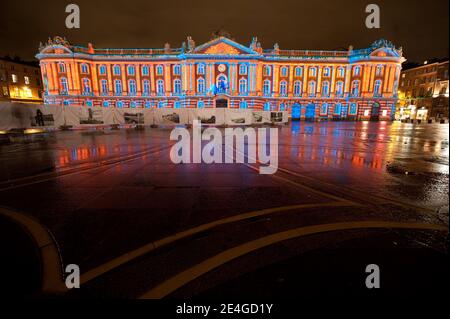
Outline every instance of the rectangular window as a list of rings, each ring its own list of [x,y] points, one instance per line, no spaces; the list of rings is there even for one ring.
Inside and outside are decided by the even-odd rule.
[[[24,76],[24,80],[25,84],[29,85],[30,83],[29,77],[28,76]]]
[[[12,74],[12,81],[13,83],[17,83],[18,82],[18,78],[16,74]]]

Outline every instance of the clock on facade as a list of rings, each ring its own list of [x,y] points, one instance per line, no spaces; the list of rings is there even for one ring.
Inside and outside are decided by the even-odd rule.
[[[226,68],[225,64],[221,64],[218,66],[218,70],[221,72],[224,72]]]

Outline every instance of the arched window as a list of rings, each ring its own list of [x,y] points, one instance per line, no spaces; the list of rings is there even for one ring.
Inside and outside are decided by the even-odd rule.
[[[337,103],[335,104],[334,113],[336,115],[340,115],[341,113],[342,106],[341,103]]]
[[[308,96],[312,97],[315,96],[316,92],[316,82],[314,81],[310,81],[308,84]]]
[[[107,80],[101,80],[101,93],[103,94],[107,94],[108,92],[108,84]]]
[[[65,73],[66,71],[66,67],[64,63],[63,62],[59,62],[58,65],[58,69],[60,73]]]
[[[240,101],[240,108],[243,109],[247,109],[247,102],[245,100],[241,100],[243,101]]]
[[[343,94],[343,83],[342,81],[338,81],[337,83],[336,81],[336,96],[341,97]]]
[[[314,77],[317,75],[317,68],[315,67],[310,67],[309,70],[309,76]]]
[[[180,65],[174,65],[173,68],[173,73],[176,75],[180,75],[181,73],[181,69]]]
[[[116,80],[114,81],[115,93],[117,95],[121,95],[122,93],[122,85],[121,80]]]
[[[129,65],[127,68],[127,74],[130,75],[135,75],[135,67],[133,65]]]
[[[265,80],[263,86],[263,94],[267,96],[271,95],[271,81],[269,80]]]
[[[353,69],[353,75],[355,76],[359,76],[361,72],[361,67],[359,66],[354,66]]]
[[[118,100],[117,105],[118,108],[122,108],[123,106],[123,101],[119,101]]]
[[[205,65],[202,63],[201,63],[197,65],[197,74],[199,74],[204,75],[205,73]]]
[[[145,66],[142,66],[142,75],[147,76],[149,75],[149,67],[147,65],[143,65]]]
[[[344,77],[345,75],[345,71],[344,67],[339,67],[338,70],[338,77]]]
[[[200,109],[204,108],[204,101],[200,100],[197,102],[197,107]]]
[[[265,102],[264,105],[264,111],[269,111],[271,110],[271,106],[270,102]]]
[[[152,106],[151,102],[149,101],[145,101],[145,108],[151,108]]]
[[[157,94],[159,95],[163,95],[164,93],[164,84],[163,80],[158,80],[157,83]]]
[[[300,81],[295,81],[294,84],[294,96],[301,96],[302,92],[302,82]]]
[[[82,82],[83,84],[83,92],[84,94],[88,94],[92,92],[91,91],[90,80],[86,78],[84,78]]]
[[[329,77],[331,75],[331,71],[330,67],[325,67],[323,71],[323,76],[325,77]]]
[[[149,80],[144,80],[143,83],[143,94],[148,96],[150,93],[150,84]]]
[[[201,94],[205,93],[205,80],[203,78],[199,78],[197,81],[197,92]]]
[[[287,94],[287,82],[285,81],[281,81],[280,84],[280,95],[282,96],[286,96]]]
[[[328,110],[328,105],[327,103],[323,103],[321,106],[320,113],[322,115],[326,115]]]
[[[295,76],[299,77],[302,76],[302,67],[296,67],[295,70]]]
[[[349,114],[354,115],[357,113],[357,103],[351,103],[350,108]]]
[[[105,75],[107,73],[107,69],[105,65],[101,65],[99,68],[99,74],[101,75]]]
[[[102,105],[103,103],[103,107],[109,107],[109,101],[105,100],[106,101],[103,101]]]
[[[281,70],[281,75],[282,77],[286,77],[288,74],[288,68],[286,67],[282,67]]]
[[[164,103],[165,102],[161,101],[159,102],[158,103],[158,108],[163,108],[164,107]]]
[[[174,88],[174,94],[181,94],[181,80],[177,79],[175,79],[174,82],[173,86]]]
[[[156,74],[159,75],[163,75],[163,67],[162,65],[158,65],[156,68]]]
[[[351,90],[352,96],[356,97],[359,96],[359,81],[356,80],[352,82],[352,86]]]
[[[330,92],[329,87],[329,83],[328,81],[324,81],[323,83],[322,81],[322,96],[327,97],[328,97]]]
[[[376,70],[376,74],[377,76],[381,76],[383,72],[383,66],[381,65],[377,65]]]
[[[93,101],[91,100],[86,100],[86,106],[91,107],[93,106]]]
[[[85,74],[89,73],[89,69],[87,64],[83,63],[82,65],[81,63],[81,73]]]
[[[374,96],[376,97],[381,96],[381,84],[382,84],[381,80],[376,80],[374,86]]]
[[[119,65],[114,65],[113,70],[113,74],[116,75],[120,75],[121,73],[121,69]]]
[[[264,75],[266,76],[270,76],[271,74],[271,67],[269,65],[265,65],[264,68]]]
[[[68,87],[67,78],[63,77],[61,77],[60,80],[60,93],[63,94],[67,94],[68,92]]]
[[[243,75],[246,74],[247,74],[247,65],[245,64],[240,64],[239,69],[239,74]]]
[[[246,93],[247,93],[247,80],[243,78],[242,77],[239,81],[239,93],[243,94]]]
[[[136,102],[135,101],[131,101],[130,103],[130,107],[133,108],[137,107],[136,106]]]
[[[134,80],[129,80],[128,85],[129,96],[130,95],[136,95],[136,81]]]
[[[181,101],[175,101],[174,106],[175,109],[177,109],[181,108]]]

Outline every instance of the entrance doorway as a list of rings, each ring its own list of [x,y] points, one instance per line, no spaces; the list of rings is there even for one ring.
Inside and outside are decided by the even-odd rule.
[[[378,121],[379,119],[380,106],[379,103],[373,103],[372,105],[371,112],[371,116],[370,120],[374,121]]]

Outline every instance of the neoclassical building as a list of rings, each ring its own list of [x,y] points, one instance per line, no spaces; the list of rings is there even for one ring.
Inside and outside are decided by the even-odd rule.
[[[399,77],[403,60],[402,51],[386,40],[375,41],[369,48],[337,51],[299,50],[282,50],[276,43],[272,49],[263,49],[257,38],[253,38],[248,47],[225,37],[219,36],[198,47],[190,36],[180,48],[172,48],[167,43],[163,49],[95,49],[91,43],[86,47],[73,45],[61,37],[50,39],[40,47],[37,57],[40,61],[44,87],[44,100],[46,104],[132,108],[243,108],[265,110],[288,110],[294,119],[392,119],[395,109]]]

